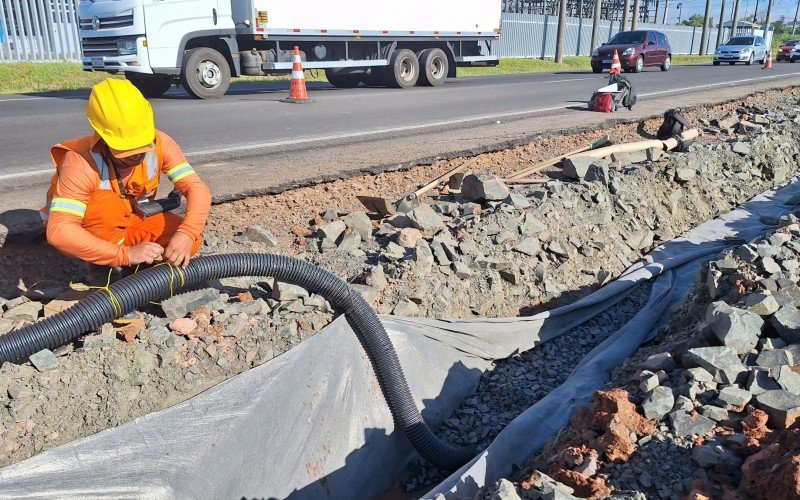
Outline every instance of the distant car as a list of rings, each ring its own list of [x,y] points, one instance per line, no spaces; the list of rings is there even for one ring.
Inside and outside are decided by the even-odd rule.
[[[724,44],[718,47],[714,55],[713,62],[714,65],[719,65],[724,61],[733,66],[736,62],[743,62],[748,65],[752,65],[756,60],[762,65],[766,60],[768,48],[763,38],[759,36],[737,36],[731,38]]]
[[[611,67],[614,50],[618,53],[623,71],[641,72],[645,66],[658,66],[663,71],[669,71],[671,64],[671,48],[667,36],[660,32],[647,30],[619,32],[607,42],[594,50],[591,57],[591,66],[594,73],[599,73]]]
[[[787,61],[791,61],[790,55],[800,40],[791,40],[786,42],[783,46],[778,49],[776,56],[776,61],[780,61],[784,60]]]

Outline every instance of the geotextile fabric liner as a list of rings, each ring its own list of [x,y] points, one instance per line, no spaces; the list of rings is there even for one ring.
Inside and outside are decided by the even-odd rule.
[[[392,487],[401,471],[416,455],[404,435],[394,427],[392,417],[369,360],[345,318],[339,317],[321,332],[281,356],[226,381],[178,405],[48,451],[0,470],[0,498],[243,498],[371,498]],[[496,360],[541,344],[577,326],[621,300],[639,283],[657,277],[647,304],[632,320],[588,354],[565,383],[509,424],[486,450],[425,496],[443,493],[449,498],[472,497],[477,490],[510,473],[568,422],[571,413],[607,380],[611,371],[653,334],[672,306],[679,302],[694,283],[699,264],[732,245],[745,242],[772,228],[759,221],[759,215],[777,217],[793,209],[782,203],[800,191],[797,176],[789,186],[764,193],[726,215],[702,225],[679,238],[658,248],[612,283],[579,301],[529,318],[456,320],[381,317],[397,353],[412,393],[428,425],[438,426],[477,385],[481,374]]]

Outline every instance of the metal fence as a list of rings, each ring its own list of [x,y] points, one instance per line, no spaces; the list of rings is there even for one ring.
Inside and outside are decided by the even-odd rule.
[[[77,0],[0,0],[0,62],[17,61],[80,61],[81,51],[78,36],[78,23],[76,9]]]
[[[493,45],[493,54],[503,57],[522,58],[537,58],[554,57],[555,51],[558,17],[528,14],[502,13],[500,42]],[[650,23],[638,23],[638,29],[649,29],[664,32],[668,38],[674,54],[697,54],[700,50],[702,28]],[[567,17],[564,45],[564,55],[589,55],[595,47],[591,47],[592,19]],[[607,41],[620,30],[621,23],[616,21],[600,20],[599,42]],[[717,29],[709,29],[707,53],[712,53],[716,45]],[[724,40],[729,30],[725,29]]]

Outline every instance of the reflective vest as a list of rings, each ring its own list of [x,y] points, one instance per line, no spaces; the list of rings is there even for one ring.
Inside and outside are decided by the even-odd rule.
[[[51,184],[47,194],[46,204],[40,211],[41,218],[46,224],[51,210],[63,212],[82,217],[86,214],[86,204],[79,200],[54,197],[59,178],[61,165],[67,153],[71,151],[80,155],[91,167],[98,176],[97,190],[112,191],[123,199],[128,211],[132,212],[131,197],[141,201],[155,199],[160,180],[160,168],[162,156],[162,152],[156,140],[154,150],[146,154],[142,163],[135,167],[125,186],[130,198],[121,193],[113,167],[107,163],[101,154],[91,150],[92,145],[98,140],[95,136],[88,136],[59,143],[51,149],[51,156],[57,171],[51,180]],[[180,165],[175,168],[176,172],[170,172],[169,177],[174,182],[179,176],[178,167],[185,167]]]

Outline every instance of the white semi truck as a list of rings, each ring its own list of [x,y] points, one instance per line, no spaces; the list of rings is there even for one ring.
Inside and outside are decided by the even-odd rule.
[[[499,0],[306,0],[302,2],[275,0],[80,0],[79,11],[83,69],[89,71],[122,72],[149,98],[161,95],[178,82],[195,98],[220,98],[226,93],[232,76],[286,73],[291,71],[293,46],[299,46],[304,69],[324,69],[329,82],[337,87],[354,87],[360,84],[407,88],[416,85],[439,86],[449,77],[455,77],[457,66],[497,65],[498,59],[490,54],[491,44],[499,38],[500,4]]]

